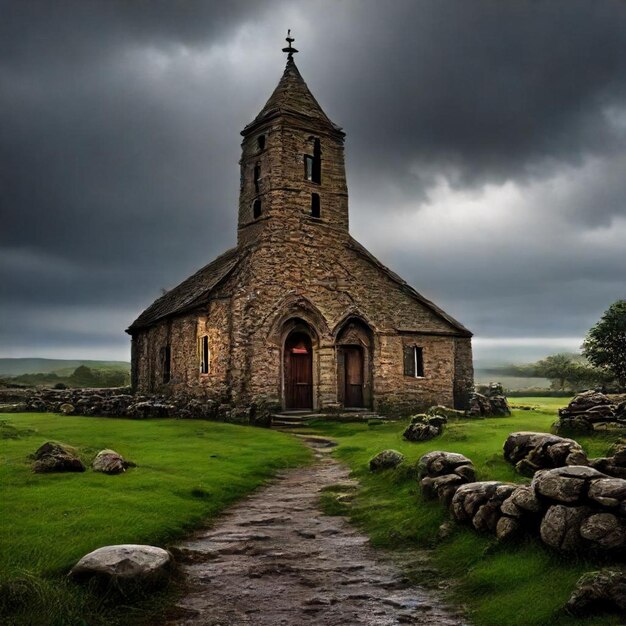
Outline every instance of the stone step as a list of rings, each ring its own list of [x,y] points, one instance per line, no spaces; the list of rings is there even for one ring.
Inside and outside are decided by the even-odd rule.
[[[272,426],[279,428],[294,428],[306,426],[312,421],[317,420],[333,422],[364,422],[372,420],[378,420],[383,421],[385,418],[372,411],[361,412],[349,411],[351,412],[332,413],[291,412],[280,413],[272,415]]]

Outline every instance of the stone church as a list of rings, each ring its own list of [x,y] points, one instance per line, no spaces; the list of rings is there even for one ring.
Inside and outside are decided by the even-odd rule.
[[[436,403],[463,408],[473,385],[471,332],[392,272],[349,235],[348,190],[344,164],[344,132],[326,116],[304,81],[294,61],[293,39],[288,38],[286,67],[278,85],[256,118],[243,129],[237,244],[164,295],[145,310],[126,331],[132,336],[132,380],[135,390],[147,393],[184,392],[239,408],[261,403],[280,409],[341,410],[351,408],[369,408],[385,414],[409,413]]]

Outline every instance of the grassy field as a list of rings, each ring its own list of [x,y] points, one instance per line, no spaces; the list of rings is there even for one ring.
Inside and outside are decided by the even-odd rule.
[[[514,410],[513,417],[474,421],[466,420],[450,424],[442,437],[423,443],[408,443],[401,438],[405,423],[390,423],[382,425],[318,423],[313,427],[316,433],[330,436],[338,442],[337,457],[349,464],[361,484],[357,497],[346,512],[356,524],[367,532],[376,546],[394,549],[412,545],[433,547],[436,564],[443,575],[459,579],[455,598],[467,607],[472,620],[477,626],[610,626],[624,623],[622,618],[607,615],[596,619],[574,619],[561,614],[559,610],[567,600],[576,581],[582,573],[598,566],[583,560],[565,560],[544,548],[538,541],[531,539],[517,546],[498,545],[492,537],[481,535],[470,529],[460,527],[445,541],[437,543],[437,529],[448,516],[439,503],[422,501],[413,469],[414,463],[423,453],[437,449],[463,453],[473,460],[480,478],[525,482],[502,457],[502,446],[508,433],[518,430],[548,431],[555,418],[557,408],[568,403],[564,398],[514,398],[512,404],[538,407],[533,411]],[[386,448],[394,448],[406,454],[407,462],[398,469],[376,474],[368,472],[367,462],[374,454]],[[612,442],[607,439],[579,438],[590,456],[603,455]]]
[[[158,610],[158,600],[137,608],[103,606],[94,595],[65,580],[68,569],[84,554],[103,545],[121,543],[147,543],[163,545],[204,521],[210,520],[226,507],[261,484],[281,468],[306,462],[310,454],[297,440],[278,432],[203,421],[148,420],[140,421],[45,414],[5,414],[0,417],[18,429],[0,429],[0,499],[2,510],[0,526],[0,624],[60,625],[129,623],[133,620],[149,619],[149,610]],[[82,474],[33,474],[28,456],[47,440],[61,441],[77,447],[87,466],[98,450],[111,447],[139,466],[119,476],[108,476],[88,471]]]

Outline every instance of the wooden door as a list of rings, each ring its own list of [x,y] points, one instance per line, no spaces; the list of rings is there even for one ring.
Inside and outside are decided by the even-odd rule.
[[[312,347],[310,338],[303,333],[295,333],[287,339],[285,346],[285,405],[287,409],[312,409],[312,390],[313,386],[312,373]]]
[[[345,381],[344,406],[349,407],[363,407],[363,379],[364,373],[363,352],[362,348],[355,346],[348,346],[344,348],[345,372]]]

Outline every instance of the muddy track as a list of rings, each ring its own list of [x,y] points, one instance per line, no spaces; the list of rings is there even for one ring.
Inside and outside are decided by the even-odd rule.
[[[163,624],[195,626],[298,626],[302,625],[347,626],[357,625],[386,626],[401,624],[428,624],[432,626],[460,626],[466,622],[445,606],[438,590],[409,585],[400,567],[388,554],[370,547],[367,538],[341,517],[324,516],[319,509],[319,493],[322,488],[339,483],[350,485],[349,470],[318,450],[314,465],[284,472],[268,485],[229,509],[210,529],[198,532],[174,548],[182,570],[185,592]]]

